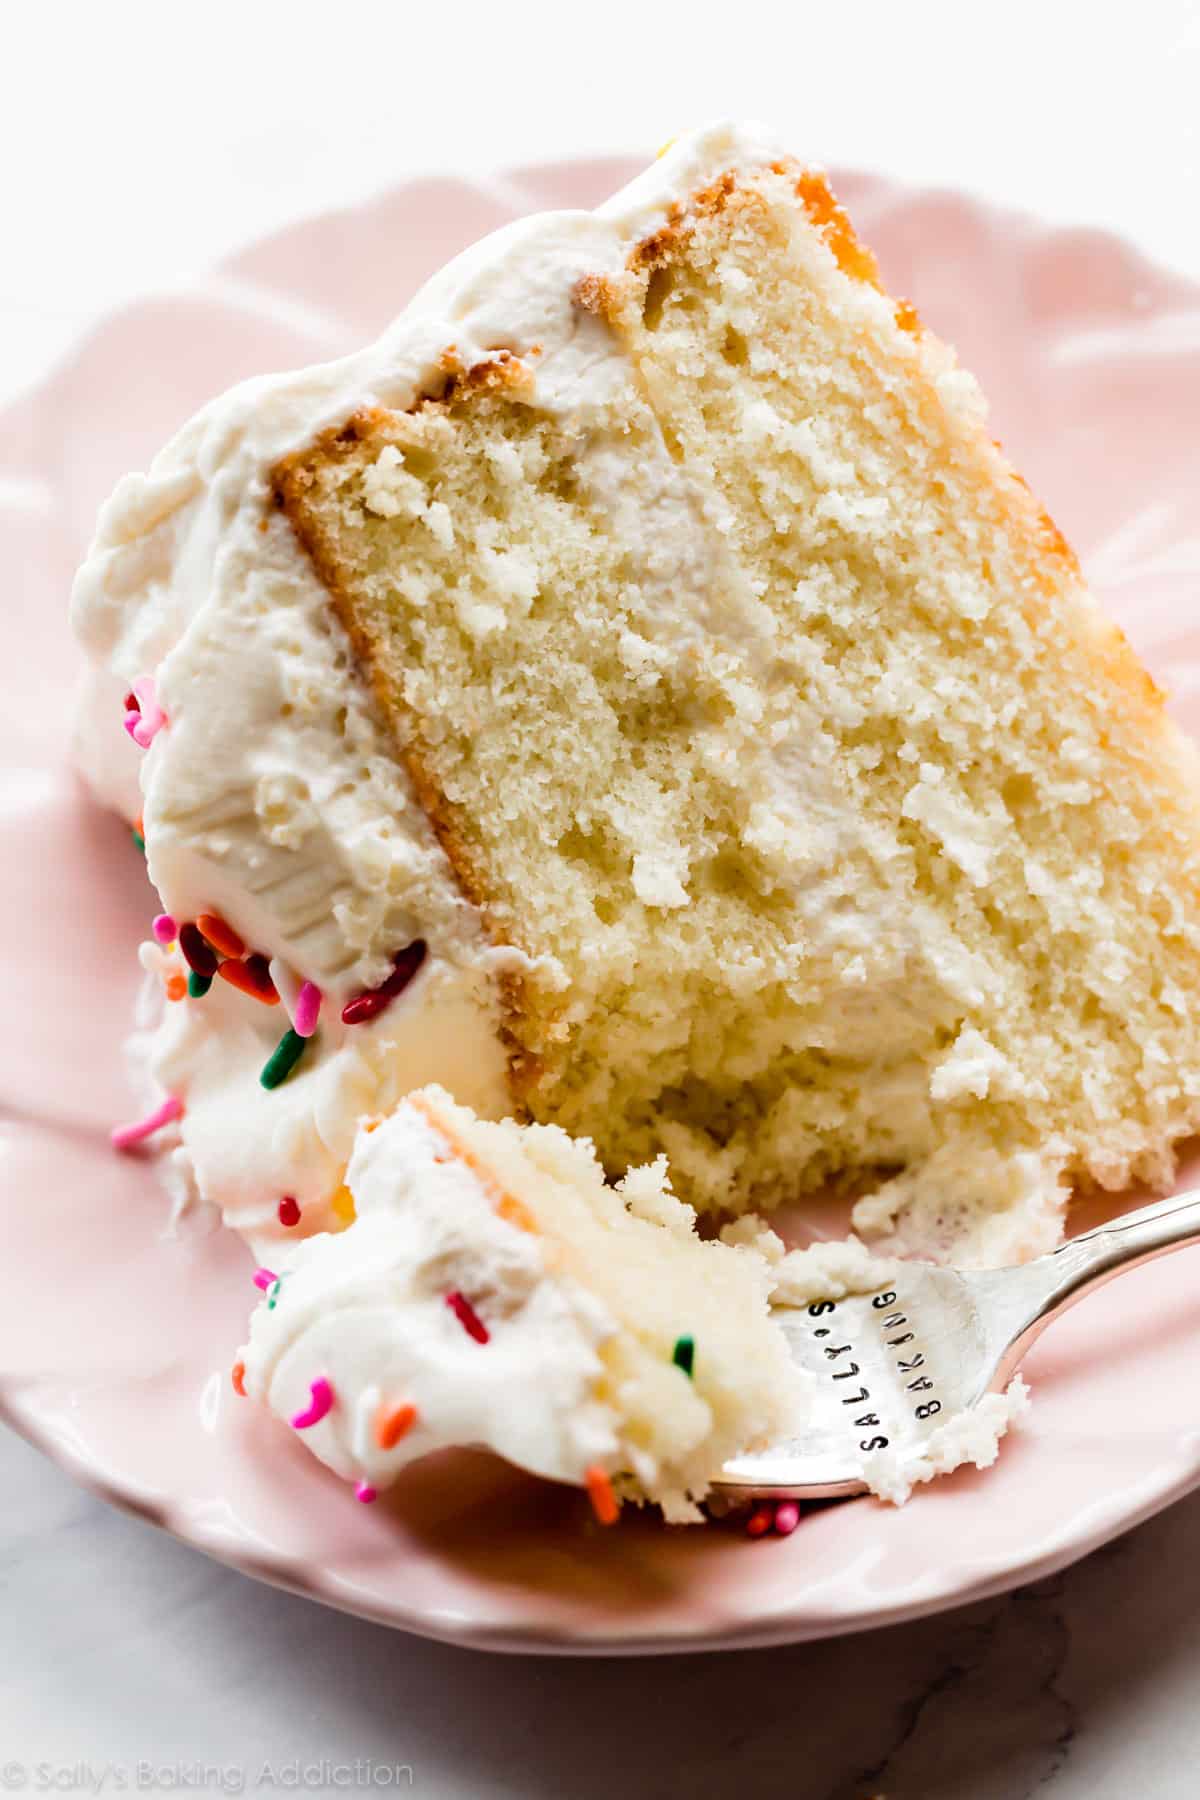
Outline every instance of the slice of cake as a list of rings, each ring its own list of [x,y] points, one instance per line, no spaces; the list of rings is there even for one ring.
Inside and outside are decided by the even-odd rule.
[[[83,744],[99,789],[143,822],[150,872],[195,978],[147,1043],[150,1073],[182,1111],[179,1162],[255,1243],[330,1225],[359,1118],[436,1079],[483,1114],[551,1122],[592,1139],[611,1178],[666,1151],[678,1193],[703,1208],[769,1207],[837,1177],[856,1186],[856,1227],[884,1248],[975,1262],[1011,1261],[1053,1244],[1070,1184],[1170,1181],[1174,1144],[1200,1122],[1197,764],[1152,683],[1089,596],[1069,548],[988,435],[980,393],[904,301],[893,301],[824,181],[753,128],[719,126],[688,137],[600,212],[553,214],[501,233],[449,267],[377,345],[345,363],[243,387],[210,408],[110,503],[76,592],[76,620],[97,668]],[[299,1206],[299,1227],[275,1223],[281,1194]]]
[[[257,1280],[264,1291],[233,1381],[303,1433],[307,1445],[370,1501],[406,1463],[437,1448],[482,1444],[534,1473],[587,1487],[601,1522],[612,1522],[621,1498],[653,1499],[674,1522],[699,1519],[697,1504],[727,1457],[775,1441],[802,1422],[810,1381],[793,1366],[784,1336],[767,1311],[772,1278],[767,1260],[752,1247],[732,1248],[696,1237],[693,1212],[671,1195],[662,1164],[633,1170],[614,1191],[589,1147],[553,1127],[483,1123],[435,1087],[414,1092],[389,1119],[361,1131],[346,1178],[356,1217],[340,1234],[308,1238]]]

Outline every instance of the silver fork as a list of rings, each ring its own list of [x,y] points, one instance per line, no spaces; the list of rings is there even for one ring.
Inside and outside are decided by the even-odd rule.
[[[1034,1341],[1069,1307],[1121,1272],[1200,1240],[1200,1195],[1174,1196],[1069,1239],[1053,1253],[1024,1265],[969,1274],[923,1264],[902,1264],[889,1288],[869,1294],[775,1310],[797,1363],[818,1377],[814,1414],[801,1435],[726,1463],[714,1487],[729,1499],[834,1497],[862,1492],[861,1454],[886,1449],[905,1461],[920,1454],[935,1429],[1009,1383]]]

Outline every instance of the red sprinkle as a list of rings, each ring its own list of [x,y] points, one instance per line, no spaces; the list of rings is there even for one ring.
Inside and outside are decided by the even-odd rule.
[[[752,1538],[758,1538],[768,1533],[774,1524],[775,1508],[770,1504],[757,1507],[751,1514],[746,1524],[746,1535]]]
[[[490,1334],[470,1303],[458,1290],[446,1295],[446,1304],[454,1312],[460,1323],[470,1336],[480,1344],[487,1344],[490,1340]]]
[[[244,1383],[245,1366],[243,1361],[239,1360],[233,1364],[231,1372],[231,1381],[235,1392],[242,1397],[246,1397],[246,1391]]]
[[[423,939],[417,939],[398,954],[394,960],[394,971],[381,986],[357,996],[346,1004],[341,1013],[342,1022],[347,1025],[367,1022],[379,1016],[407,987],[420,969],[427,952],[427,945]]]
[[[279,1201],[278,1212],[279,1222],[285,1227],[290,1228],[295,1226],[299,1223],[301,1216],[301,1209],[295,1198],[291,1196],[285,1196]]]
[[[255,952],[241,961],[231,958],[222,962],[216,972],[224,980],[242,992],[267,1005],[276,1005],[279,1001],[279,994],[270,976],[267,958]]]
[[[228,957],[241,957],[245,949],[244,941],[218,914],[205,912],[199,915],[196,922],[198,929],[211,946],[222,955]]]
[[[181,951],[190,968],[199,975],[211,978],[218,970],[218,960],[214,950],[205,940],[195,923],[189,921],[180,927],[178,940]]]

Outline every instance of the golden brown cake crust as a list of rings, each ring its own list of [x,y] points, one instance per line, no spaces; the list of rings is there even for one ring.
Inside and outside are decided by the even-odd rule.
[[[343,586],[336,557],[324,531],[317,510],[306,503],[318,468],[355,457],[365,443],[385,441],[390,414],[380,408],[367,408],[321,434],[311,445],[280,460],[271,472],[274,503],[284,513],[330,597],[333,609],[345,630],[384,719],[390,719],[394,701],[372,639],[362,629],[357,612]],[[398,754],[463,895],[477,909],[494,943],[506,942],[491,913],[488,887],[454,809],[435,779],[415,734],[402,742],[393,734]],[[464,368],[450,345],[441,360],[446,383],[439,394],[422,396],[411,410],[447,407],[466,396],[490,391],[517,390],[529,383],[529,372],[523,361],[504,350],[491,360]],[[506,1042],[511,1090],[517,1112],[541,1073],[536,1058],[523,1048],[513,1027],[525,1011],[520,973],[505,971],[498,978],[502,1033]]]

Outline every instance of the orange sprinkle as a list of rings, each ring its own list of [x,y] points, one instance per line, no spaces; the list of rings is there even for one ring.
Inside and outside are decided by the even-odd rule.
[[[177,1002],[183,1000],[187,993],[187,980],[182,974],[176,973],[166,979],[164,986],[167,999],[172,1002]]]
[[[239,1360],[234,1363],[231,1372],[231,1379],[234,1390],[240,1397],[246,1397],[246,1391],[244,1383],[245,1366],[243,1361]]]
[[[384,1450],[390,1450],[411,1430],[418,1417],[417,1408],[411,1404],[403,1404],[390,1410],[385,1406],[381,1407],[376,1417],[374,1432],[377,1445]]]
[[[243,940],[220,916],[214,913],[203,913],[198,916],[196,923],[204,938],[221,954],[227,957],[237,958],[243,955],[245,948]]]
[[[609,1477],[605,1470],[599,1465],[591,1465],[585,1472],[585,1484],[596,1519],[603,1527],[615,1523],[619,1515],[620,1508]]]
[[[244,962],[231,957],[220,963],[216,971],[219,977],[240,991],[266,1005],[275,1005],[279,1003],[279,995],[267,972],[265,963],[261,957],[251,957]]]

